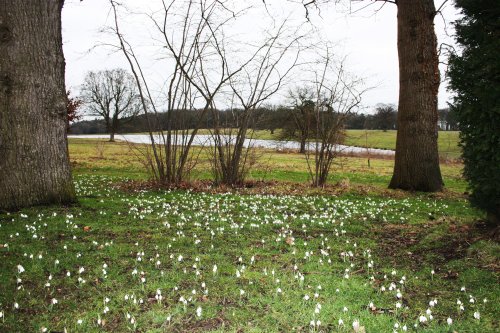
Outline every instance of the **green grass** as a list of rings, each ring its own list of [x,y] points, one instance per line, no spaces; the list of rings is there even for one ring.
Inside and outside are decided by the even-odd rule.
[[[368,147],[394,150],[396,146],[396,139],[397,131],[393,130],[386,131],[378,130],[348,130],[347,133],[346,144],[349,145],[364,147]],[[455,131],[439,131],[438,136],[438,147],[439,153],[442,158],[447,158],[456,159],[460,157],[460,149],[458,145],[459,136],[459,132]]]
[[[308,189],[304,158],[298,154],[264,151],[252,174],[252,178],[279,181],[266,187],[213,194],[188,190],[148,190],[128,185],[148,177],[139,161],[123,143],[97,143],[91,140],[70,140],[70,147],[79,204],[71,207],[48,206],[25,209],[17,213],[0,215],[0,332],[63,332],[234,332],[351,332],[355,320],[369,332],[392,332],[396,324],[413,332],[498,332],[499,325],[498,243],[488,238],[481,226],[482,213],[470,207],[461,194],[465,185],[460,178],[460,164],[442,165],[446,183],[455,184],[444,194],[405,193],[385,189],[392,166],[391,160],[372,160],[370,169],[365,158],[347,158],[338,164],[330,182],[350,180],[347,190],[335,192],[336,187],[319,190]],[[208,179],[210,174],[204,149],[193,179]],[[464,304],[464,311],[459,310],[458,299]],[[450,327],[445,321],[450,317],[454,321]],[[421,316],[427,317],[425,324],[418,321]],[[319,328],[309,324],[321,320]],[[474,312],[480,313],[480,320],[474,318]]]

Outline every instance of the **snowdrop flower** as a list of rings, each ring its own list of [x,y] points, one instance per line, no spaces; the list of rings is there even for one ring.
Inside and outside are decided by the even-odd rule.
[[[480,314],[477,310],[475,313],[474,311],[474,318],[478,320],[480,319]]]
[[[449,316],[447,319],[447,323],[448,325],[452,325],[453,321]]]
[[[19,309],[19,305],[16,301],[14,304],[14,308],[17,309]]]
[[[338,325],[340,326],[344,325],[344,323],[342,319],[340,318],[338,321]]]
[[[357,320],[355,320],[352,325],[353,328],[356,333],[359,330],[360,326],[359,321]]]
[[[196,309],[196,313],[197,317],[201,317],[202,313],[202,309],[200,306]]]
[[[51,303],[54,305],[58,303],[58,300],[54,298],[52,298]]]
[[[419,321],[422,323],[428,322],[427,321],[427,317],[422,315],[419,317]]]
[[[307,294],[302,298],[307,301],[310,299],[310,296]]]
[[[83,321],[82,319],[78,319],[77,322],[78,325],[80,325],[84,322]]]
[[[20,274],[24,272],[25,272],[25,270],[23,266],[19,264],[18,266],[17,264],[18,273]]]

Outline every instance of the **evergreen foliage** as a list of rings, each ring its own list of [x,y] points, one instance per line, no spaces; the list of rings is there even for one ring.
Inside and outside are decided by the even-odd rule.
[[[450,56],[448,74],[450,81],[449,88],[456,93],[451,107],[456,113],[460,131],[460,142],[464,163],[464,174],[469,183],[471,191],[471,202],[488,213],[490,220],[497,224],[500,213],[500,59],[499,55],[500,47],[500,3],[496,0],[456,0],[456,6],[461,12],[463,17],[455,22],[457,43],[462,47],[461,54],[454,54]]]

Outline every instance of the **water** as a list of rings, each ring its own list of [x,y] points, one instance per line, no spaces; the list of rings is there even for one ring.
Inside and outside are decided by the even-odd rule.
[[[288,150],[299,150],[300,146],[300,143],[295,141],[279,141],[275,140],[247,139],[244,144],[245,147],[252,147],[272,149],[277,151]],[[366,154],[377,155],[394,156],[395,152],[392,150],[388,150],[372,148],[367,148],[342,145],[338,145],[337,149],[343,153],[350,154]],[[120,140],[133,143],[150,144],[151,142],[149,134],[115,134],[115,140]],[[214,141],[212,135],[196,135],[193,141],[193,145],[198,146],[214,146]],[[95,139],[100,138],[109,138],[109,135],[105,134],[97,134],[95,135],[68,135],[69,138],[91,138]],[[306,148],[309,150],[315,150],[315,143],[310,143]],[[177,140],[187,140],[187,137],[179,136]],[[155,142],[161,142],[161,140],[156,140],[160,136],[155,136]],[[227,136],[223,136],[225,140],[230,138]]]

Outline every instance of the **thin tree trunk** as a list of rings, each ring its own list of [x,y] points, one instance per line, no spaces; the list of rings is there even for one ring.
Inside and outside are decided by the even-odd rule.
[[[71,177],[66,136],[66,109],[67,99],[64,80],[65,64],[62,47],[61,24],[61,11],[64,0],[1,0],[0,5],[0,197],[0,209],[12,210],[37,204],[68,203],[75,200],[75,193]]]
[[[435,16],[435,8],[433,0],[398,0],[398,46],[400,81],[400,86],[398,116],[398,126],[394,172],[389,187],[407,190],[428,191],[442,191],[443,184],[439,164],[437,140],[438,135],[437,126],[438,115],[437,108],[437,96],[439,85],[439,79],[437,44],[433,21]]]
[[[303,135],[300,140],[300,146],[299,153],[304,154],[306,151],[306,140],[307,140],[305,136],[306,135]]]

